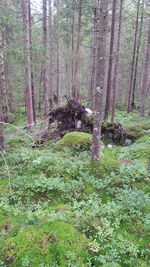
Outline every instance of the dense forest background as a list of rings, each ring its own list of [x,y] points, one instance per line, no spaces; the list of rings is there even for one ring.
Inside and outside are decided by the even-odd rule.
[[[30,47],[30,64],[33,102],[33,108],[37,115],[45,113],[50,108],[55,105],[65,103],[64,95],[74,98],[77,98],[89,107],[92,107],[94,91],[94,77],[96,57],[96,43],[98,32],[98,2],[94,1],[64,1],[46,1],[40,2],[28,1],[29,9],[27,16],[29,16],[29,21],[26,21],[26,10],[21,1],[5,1],[1,0],[1,14],[0,18],[1,32],[1,83],[3,83],[3,106],[5,121],[13,121],[15,112],[27,112],[25,97],[25,70],[28,64],[27,53]],[[105,83],[104,97],[103,101],[104,109],[106,102],[110,113],[113,102],[113,97],[114,91],[110,93],[111,97],[108,104],[107,97],[107,89],[111,91],[112,85],[116,76],[116,105],[127,107],[128,113],[134,108],[140,109],[140,115],[148,114],[150,109],[149,104],[149,60],[147,53],[149,25],[149,1],[116,1],[115,12],[112,14],[112,1],[108,1],[108,11],[106,45],[106,60]],[[27,45],[25,25],[28,23],[30,39]],[[120,43],[118,48],[118,42],[119,26],[121,27],[120,36]],[[114,18],[114,34],[112,31],[112,15]],[[109,69],[110,61],[110,56],[112,60],[111,65],[111,70]],[[117,71],[117,78],[115,64],[118,64]],[[108,89],[108,79],[111,84]],[[120,5],[122,13],[120,16]],[[110,42],[112,47],[110,52]],[[108,69],[110,73],[108,77]]]

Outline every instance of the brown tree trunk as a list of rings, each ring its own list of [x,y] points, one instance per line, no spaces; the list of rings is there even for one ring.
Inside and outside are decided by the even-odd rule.
[[[111,122],[114,122],[115,115],[116,103],[116,91],[118,75],[119,60],[120,54],[120,44],[121,32],[122,20],[123,4],[123,0],[120,0],[120,6],[119,19],[118,34],[117,45],[116,54],[114,70],[114,74],[112,88],[112,107]]]
[[[0,122],[3,122],[4,120],[4,112],[3,108],[4,104],[4,95],[3,88],[4,72],[4,58],[3,47],[2,34],[2,30],[0,26]],[[4,149],[5,146],[4,141],[4,128],[3,124],[0,123],[0,150]]]
[[[148,33],[147,48],[145,60],[143,76],[141,90],[141,94],[140,111],[140,116],[144,116],[145,111],[145,107],[146,95],[148,90],[149,82],[150,63],[150,17],[149,19],[149,26]]]
[[[44,107],[44,115],[46,115],[48,111],[48,103],[47,94],[46,89],[47,91],[46,76],[46,65],[47,59],[46,61],[47,51],[47,0],[43,0],[43,12],[42,23],[43,37],[42,41],[43,47],[43,64],[41,72],[42,71],[41,77],[42,79],[43,90],[44,96],[43,95]]]
[[[24,37],[25,49],[24,53],[25,63],[25,74],[26,92],[26,99],[27,117],[29,126],[30,130],[31,130],[34,124],[33,106],[32,93],[31,74],[31,57],[30,53],[31,49],[30,44],[30,31],[29,12],[29,1],[27,0],[23,0],[23,14],[24,32]]]
[[[127,111],[128,113],[132,111],[132,105],[133,89],[133,82],[134,78],[135,66],[136,50],[137,46],[137,37],[138,29],[139,23],[138,25],[139,19],[140,4],[140,0],[138,0],[137,7],[136,25],[135,30],[134,40],[134,44],[132,58],[131,68],[130,83],[129,88],[128,103],[128,107]]]
[[[139,34],[137,48],[137,52],[135,62],[135,68],[133,80],[132,96],[131,111],[133,110],[134,107],[135,109],[135,93],[136,89],[137,73],[138,69],[139,55],[141,42],[142,32],[143,23],[144,13],[144,0],[143,0],[142,7],[141,19],[140,23]]]
[[[107,120],[110,110],[111,94],[112,80],[111,82],[112,76],[113,59],[114,42],[115,25],[116,17],[116,10],[117,0],[114,0],[112,3],[112,13],[111,28],[110,45],[109,59],[108,72],[107,84],[106,97],[105,111],[104,116],[104,120]]]
[[[80,51],[81,35],[82,19],[82,0],[78,0],[78,19],[77,32],[77,36],[76,49],[75,54],[74,71],[74,81],[72,95],[74,100],[78,100],[79,98],[79,69],[80,55]]]
[[[74,46],[75,32],[75,19],[74,8],[73,6],[73,10],[72,25],[72,48],[71,46],[72,52],[72,60],[71,64],[72,76],[72,91],[71,94],[73,99],[74,97]]]
[[[60,77],[61,72],[60,67],[61,69],[61,63],[60,48],[61,44],[60,46],[61,39],[60,41],[60,33],[61,29],[60,24],[60,0],[57,0],[57,71],[56,86],[57,99],[57,103],[58,105],[60,100],[60,96],[61,80],[61,75]]]
[[[97,35],[98,41],[97,43],[98,47],[97,53],[96,74],[96,84],[95,88],[94,107],[94,123],[93,132],[92,151],[92,160],[97,162],[100,158],[100,147],[101,131],[102,111],[103,93],[104,89],[105,71],[105,65],[106,39],[107,31],[108,11],[108,0],[101,0],[99,8],[100,8],[99,19],[99,31]]]
[[[34,80],[33,65],[33,57],[32,53],[33,55],[32,44],[32,29],[31,14],[31,5],[30,0],[29,1],[29,22],[30,38],[30,54],[31,70],[31,80],[32,96],[33,106],[33,110],[34,124],[36,124],[36,110],[35,95],[35,91]]]
[[[94,98],[95,84],[96,68],[96,53],[97,49],[96,48],[97,44],[96,44],[97,28],[97,20],[98,22],[97,13],[97,7],[95,7],[94,12],[94,27],[93,32],[94,30],[93,37],[93,42],[92,57],[92,62],[93,60],[92,64],[91,79],[90,84],[91,98],[92,106],[92,110],[94,107]]]

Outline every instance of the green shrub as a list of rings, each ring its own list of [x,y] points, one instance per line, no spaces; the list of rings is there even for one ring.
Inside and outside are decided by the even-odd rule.
[[[102,157],[100,161],[96,162],[92,162],[91,167],[91,173],[95,175],[98,178],[103,178],[110,175],[113,171],[114,173],[118,172],[119,168],[119,165],[116,160],[109,158],[105,156],[103,157]]]
[[[87,133],[81,132],[72,132],[67,134],[59,141],[58,142],[55,147],[54,150],[60,150],[64,148],[73,148],[78,147],[82,149],[86,150],[90,149],[90,147],[92,143],[92,135]]]

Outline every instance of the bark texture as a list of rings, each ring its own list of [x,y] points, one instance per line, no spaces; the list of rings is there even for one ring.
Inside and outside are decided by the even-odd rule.
[[[112,75],[113,59],[114,44],[115,30],[116,13],[116,10],[117,0],[113,0],[115,1],[112,1],[112,13],[111,28],[110,45],[109,57],[108,74],[107,83],[106,98],[105,111],[104,116],[104,120],[107,120],[110,111],[111,99],[111,95],[112,79]]]
[[[114,73],[112,88],[112,107],[111,122],[114,122],[115,115],[116,101],[116,91],[117,87],[118,73],[119,64],[120,50],[120,44],[121,34],[122,20],[123,4],[123,0],[120,0],[120,4],[119,21],[118,32],[117,43],[117,47],[115,60]]]
[[[96,84],[95,88],[94,107],[94,124],[93,131],[92,152],[92,157],[93,161],[98,161],[100,158],[100,145],[101,133],[102,113],[103,93],[104,89],[105,69],[105,62],[106,42],[107,29],[108,13],[108,2],[110,2],[106,0],[102,0],[99,7],[100,9],[99,16],[99,30],[97,36],[98,40],[97,44],[98,44],[97,56],[96,71]]]
[[[23,14],[24,32],[24,41],[25,47],[24,51],[25,67],[25,75],[26,93],[26,100],[27,116],[29,128],[31,129],[34,124],[33,104],[32,93],[31,74],[31,56],[30,52],[31,52],[30,33],[30,24],[29,19],[30,21],[29,10],[29,0],[23,0]]]

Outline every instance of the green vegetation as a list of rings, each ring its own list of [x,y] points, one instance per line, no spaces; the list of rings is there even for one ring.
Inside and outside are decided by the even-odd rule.
[[[79,132],[71,132],[73,133],[69,133],[65,134],[63,138],[59,141],[58,141],[56,146],[55,149],[60,150],[64,148],[75,148],[84,149],[89,149],[91,144],[92,144],[92,135],[87,133]]]
[[[104,158],[93,167],[89,148],[91,140],[91,135],[84,133],[71,133],[64,136],[62,140],[46,144],[34,149],[29,139],[11,128],[7,127],[7,149],[3,152],[8,166],[4,163],[4,159],[0,156],[0,267],[54,267],[58,266],[63,267],[146,267],[150,266],[150,258],[149,254],[150,244],[148,232],[150,228],[150,202],[149,195],[150,187],[149,182],[150,176],[147,170],[147,162],[149,157],[150,141],[148,122],[143,122],[142,136],[134,144],[128,147],[103,148]],[[130,122],[134,129],[133,119],[137,114],[126,116],[125,126],[130,128]],[[116,115],[124,122],[120,112]],[[19,138],[25,139],[20,143]]]

